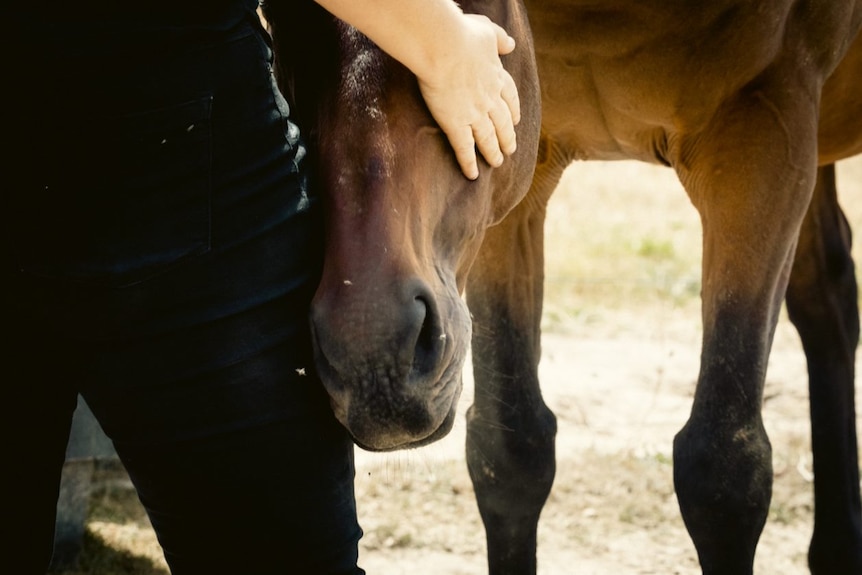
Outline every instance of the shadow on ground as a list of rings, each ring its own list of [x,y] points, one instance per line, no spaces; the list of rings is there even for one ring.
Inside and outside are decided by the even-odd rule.
[[[126,550],[119,550],[110,546],[99,536],[88,530],[84,535],[83,546],[77,570],[51,571],[49,575],[170,575],[169,571],[154,563],[150,558],[138,556]]]

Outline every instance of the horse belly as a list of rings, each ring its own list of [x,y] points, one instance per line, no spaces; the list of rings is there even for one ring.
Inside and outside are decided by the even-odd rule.
[[[818,137],[820,165],[826,165],[862,153],[862,34],[859,34],[843,60],[824,86],[822,97],[820,123]]]
[[[770,65],[780,49],[789,2],[781,2],[771,8],[776,12],[766,19],[760,6],[733,0],[711,3],[709,10],[693,9],[685,2],[670,9],[664,2],[636,2],[617,0],[599,3],[583,0],[534,0],[528,4],[542,86],[543,130],[578,159],[631,159],[668,163],[664,154],[667,138],[674,134],[690,134],[701,130],[723,103]]]

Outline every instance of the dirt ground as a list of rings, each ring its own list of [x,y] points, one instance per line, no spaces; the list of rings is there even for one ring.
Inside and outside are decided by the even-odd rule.
[[[679,516],[672,480],[671,441],[688,416],[698,366],[700,323],[696,297],[676,299],[644,297],[627,305],[612,305],[596,314],[569,314],[564,322],[554,321],[544,334],[540,375],[545,399],[558,418],[556,481],[539,526],[538,566],[541,575],[627,575],[662,574],[693,575],[699,573],[696,555]],[[472,399],[472,376],[468,364],[457,426],[446,439],[420,450],[383,455],[357,452],[357,495],[359,514],[366,536],[361,540],[360,563],[370,575],[476,575],[487,573],[484,534],[464,461],[464,411]],[[775,480],[770,516],[757,550],[756,573],[794,575],[806,573],[806,553],[812,527],[812,482],[805,364],[795,332],[783,317],[775,339],[767,380],[764,420],[773,445]],[[98,554],[128,552],[123,573],[163,574],[165,568],[152,533],[127,487],[119,484],[97,494],[90,526],[89,564],[98,565]],[[847,173],[857,205],[862,205],[862,161],[856,161]],[[621,176],[646,181],[654,172],[647,166]],[[110,575],[115,571],[96,566],[80,572]],[[850,214],[851,221],[859,230],[862,218]]]
[[[687,417],[697,367],[698,329],[696,320],[669,310],[657,324],[618,317],[624,329],[605,326],[582,335],[545,334],[540,372],[545,400],[558,417],[557,472],[555,484],[540,521],[538,562],[541,575],[695,575],[700,573],[695,553],[680,519],[672,482],[671,439]],[[418,450],[381,455],[358,451],[356,487],[360,521],[365,531],[360,550],[360,564],[371,575],[478,575],[487,573],[484,534],[463,457],[464,425],[462,416],[451,434],[439,443]],[[810,534],[812,505],[805,366],[794,333],[785,320],[778,333],[771,362],[764,416],[774,449],[775,489],[769,520],[758,547],[757,573],[791,575],[807,573],[805,555]],[[95,536],[89,547],[88,567],[80,575],[166,575],[167,571],[151,529],[127,485],[120,483],[97,495],[96,508],[88,528]],[[461,404],[462,415],[472,396],[472,378],[467,376]]]
[[[681,521],[672,483],[671,440],[687,418],[697,368],[698,331],[688,318],[672,318],[652,332],[603,333],[580,336],[545,335],[540,373],[545,399],[559,420],[556,481],[540,522],[538,560],[540,574],[678,574],[700,574],[695,553]],[[367,533],[362,547],[362,563],[369,573],[416,575],[435,574],[470,575],[486,573],[484,535],[463,460],[464,427],[462,423],[444,442],[415,453],[381,456],[359,453],[357,485],[360,514]],[[812,505],[805,366],[793,332],[785,324],[772,357],[764,417],[773,443],[776,479],[772,510],[758,550],[757,573],[807,574],[805,555],[810,534]],[[468,387],[463,404],[472,395]]]
[[[645,261],[651,269],[661,268],[668,259],[682,263],[668,268],[677,280],[668,282],[634,264],[624,266],[620,277],[573,290],[595,309],[558,314],[564,294],[547,302],[540,379],[545,400],[558,419],[556,480],[539,525],[538,570],[541,575],[699,575],[696,553],[682,524],[672,482],[671,439],[687,419],[699,365],[701,330],[697,289],[686,297],[699,257],[700,239],[697,218],[671,171],[641,164],[577,165],[562,183],[550,205],[546,251],[563,253],[571,259],[596,257],[599,267],[608,250],[594,243],[594,235],[610,235],[609,243],[634,243],[635,251],[654,253],[643,246],[660,246],[661,261]],[[388,455],[358,454],[357,490],[361,519],[366,531],[360,559],[370,574],[403,575],[476,575],[487,573],[484,534],[464,462],[464,417],[451,435],[437,444],[412,453]],[[813,503],[806,363],[795,331],[784,313],[778,327],[769,364],[763,418],[773,446],[774,490],[769,517],[757,550],[755,573],[797,575],[808,573],[806,555],[812,528]],[[854,229],[862,229],[862,157],[839,166],[838,182],[845,211]],[[465,410],[473,396],[469,365],[460,409]],[[617,222],[643,237],[634,240],[613,229]],[[673,235],[654,234],[653,225],[676,230]],[[573,237],[568,229],[598,227]],[[615,285],[624,281],[637,286],[637,292]],[[558,279],[554,269],[548,269],[548,284]],[[563,267],[561,260],[549,257],[552,268]],[[664,282],[684,286],[665,291]],[[624,293],[622,303],[609,292]]]

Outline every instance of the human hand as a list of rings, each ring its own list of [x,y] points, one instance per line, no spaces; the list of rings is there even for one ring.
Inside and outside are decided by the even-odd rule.
[[[492,167],[503,163],[504,155],[513,153],[516,147],[515,126],[520,119],[520,106],[517,88],[513,79],[503,67],[500,57],[515,50],[514,40],[500,27],[484,16],[464,14],[453,0],[315,0],[330,12],[359,29],[384,50],[411,70],[418,78],[420,90],[432,115],[447,136],[463,172],[470,180],[478,177],[476,147]]]
[[[515,42],[503,29],[484,16],[468,14],[460,19],[462,25],[444,36],[439,43],[437,64],[432,71],[418,76],[420,90],[432,115],[448,138],[463,173],[471,180],[479,176],[476,153],[476,147],[490,165],[497,167],[504,162],[504,154],[511,155],[516,149],[516,137],[514,127],[520,120],[520,103],[516,85],[510,74],[503,67],[499,56],[511,53],[515,47]]]

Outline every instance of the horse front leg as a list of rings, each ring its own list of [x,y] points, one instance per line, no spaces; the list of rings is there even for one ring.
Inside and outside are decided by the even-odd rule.
[[[474,320],[472,347],[475,387],[474,403],[467,412],[467,463],[486,531],[489,572],[493,575],[533,575],[536,571],[536,544],[538,519],[551,488],[555,472],[555,450],[556,419],[542,399],[538,378],[543,279],[543,234],[546,197],[538,202],[534,190],[503,222],[489,230],[468,281],[467,300]]]
[[[820,167],[814,196],[803,224],[786,298],[790,318],[800,335],[808,363],[812,436],[815,478],[814,532],[809,553],[809,563],[813,575],[850,575],[862,572],[862,505],[860,501],[854,382],[855,355],[860,333],[856,278],[851,253],[851,231],[838,203],[836,190],[834,165]]]
[[[771,447],[760,415],[769,352],[792,264],[798,232],[814,186],[817,105],[810,85],[789,91],[783,83],[787,70],[776,70],[772,78],[766,73],[758,86],[728,102],[703,133],[680,143],[674,163],[682,182],[701,216],[704,236],[702,301],[703,331],[701,365],[690,418],[674,439],[674,480],[682,517],[696,547],[704,575],[751,575],[755,551],[769,509],[772,484]]]

